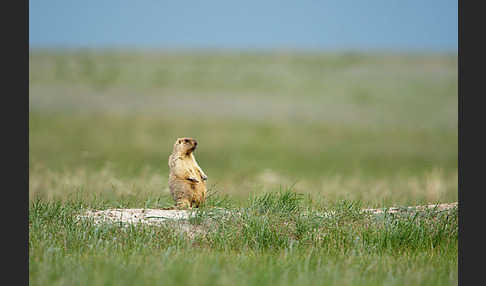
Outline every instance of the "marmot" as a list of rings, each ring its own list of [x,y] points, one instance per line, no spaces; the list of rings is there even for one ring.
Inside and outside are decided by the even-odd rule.
[[[169,180],[169,189],[177,208],[187,208],[198,207],[206,200],[206,182],[208,178],[196,162],[193,152],[196,148],[197,144],[197,140],[190,138],[178,138],[174,144],[172,153],[169,157],[168,164],[170,169]]]

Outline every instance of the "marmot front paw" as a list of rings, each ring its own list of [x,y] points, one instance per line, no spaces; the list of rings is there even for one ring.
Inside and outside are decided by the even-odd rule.
[[[199,180],[195,178],[190,177],[186,179],[190,181],[192,182],[199,183]]]

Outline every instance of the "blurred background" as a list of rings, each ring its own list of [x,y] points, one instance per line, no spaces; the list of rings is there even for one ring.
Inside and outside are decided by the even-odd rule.
[[[73,195],[117,201],[130,200],[134,205],[151,202],[151,208],[169,204],[167,160],[177,137],[194,137],[200,142],[195,154],[199,164],[206,172],[211,190],[235,200],[246,200],[250,194],[290,187],[315,199],[330,203],[339,199],[360,200],[371,206],[457,201],[458,53],[457,1],[381,1],[136,1],[80,1],[30,0],[29,8],[29,198],[66,199]]]

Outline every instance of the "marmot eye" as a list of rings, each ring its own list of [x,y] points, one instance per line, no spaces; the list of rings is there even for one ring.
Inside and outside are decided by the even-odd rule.
[[[188,143],[190,141],[187,139],[185,139],[184,142]]]

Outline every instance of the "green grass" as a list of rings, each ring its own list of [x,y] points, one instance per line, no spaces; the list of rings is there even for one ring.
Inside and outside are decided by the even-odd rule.
[[[360,203],[343,201],[327,208],[316,206],[310,208],[311,202],[293,192],[282,191],[259,195],[248,200],[236,213],[223,215],[210,208],[199,209],[197,216],[188,222],[195,227],[201,227],[206,230],[191,237],[177,232],[170,225],[160,226],[133,225],[122,227],[116,224],[95,224],[89,220],[77,221],[73,218],[87,208],[86,201],[71,200],[63,203],[58,202],[32,201],[29,212],[29,267],[31,284],[67,285],[148,285],[152,284],[213,285],[259,285],[263,284],[292,285],[296,283],[308,285],[407,285],[411,283],[422,285],[451,285],[457,283],[457,209],[441,213],[428,212],[409,215],[392,215],[372,216],[359,212]],[[335,214],[328,217],[321,216],[323,210],[334,210]],[[92,201],[88,203],[102,208],[110,205]]]
[[[29,276],[31,285],[191,285],[457,285],[457,211],[406,216],[368,216],[358,212],[360,208],[386,207],[457,201],[457,55],[437,54],[393,54],[250,52],[66,51],[46,51],[32,50],[29,59]],[[171,226],[142,226],[96,225],[91,221],[76,221],[74,216],[87,210],[114,208],[161,208],[172,204],[168,189],[168,157],[175,139],[184,136],[195,137],[199,143],[195,156],[207,175],[211,194],[206,205],[189,223],[196,229],[209,230],[190,235],[181,234]],[[241,214],[230,216],[211,211],[211,207],[225,207]],[[325,211],[335,211],[331,218],[318,215]]]

